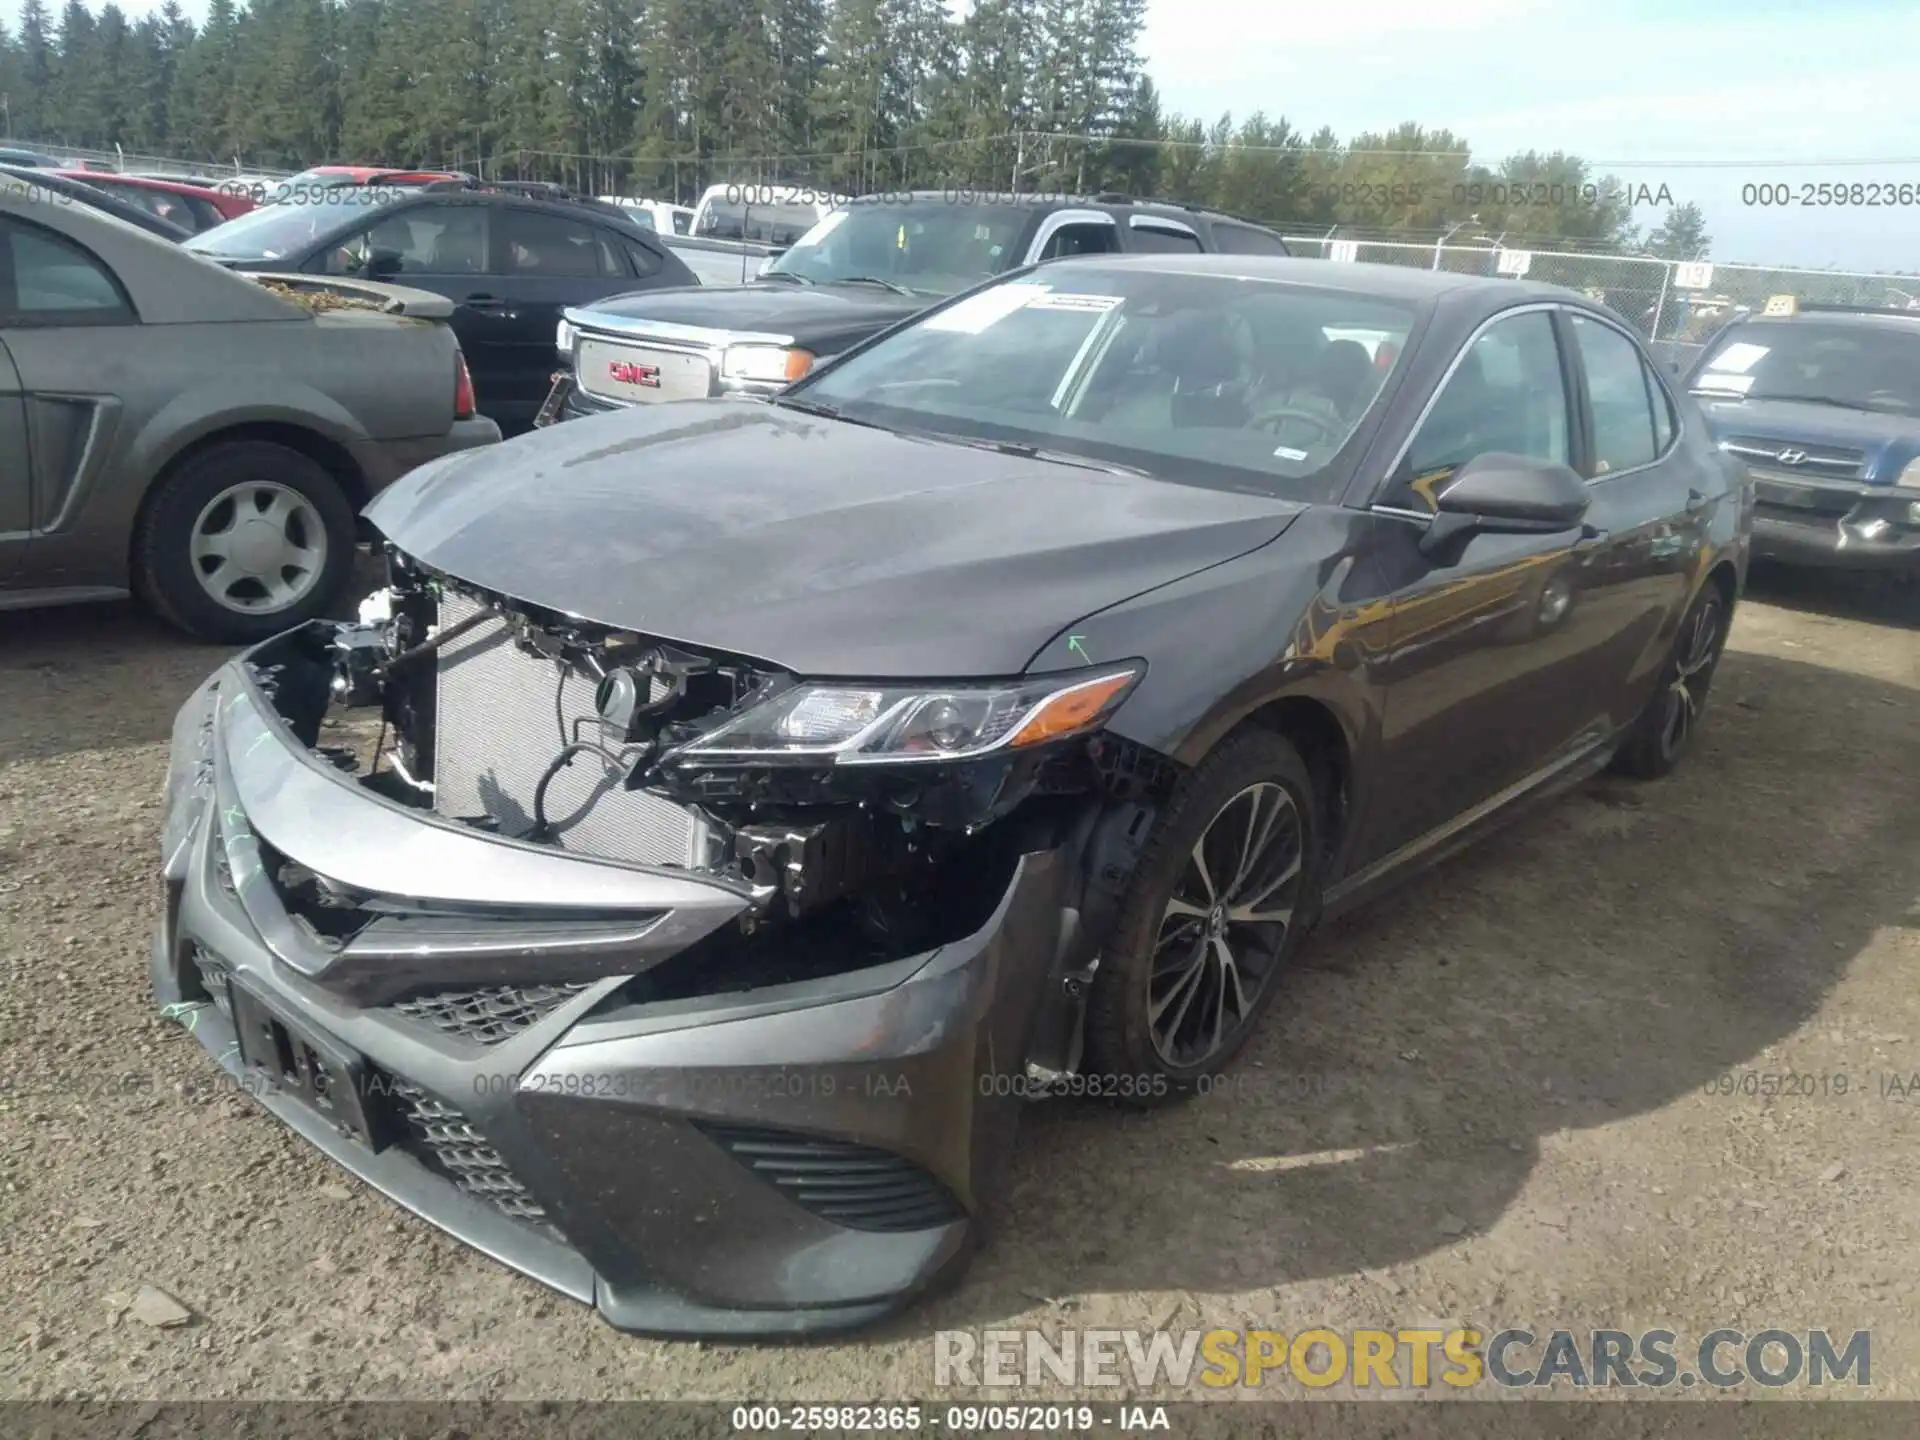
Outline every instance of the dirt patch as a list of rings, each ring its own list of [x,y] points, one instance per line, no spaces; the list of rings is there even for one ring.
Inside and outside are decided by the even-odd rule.
[[[207,1058],[154,1013],[145,976],[164,751],[173,710],[222,653],[180,642],[125,606],[0,617],[0,1184],[0,1397],[820,1399],[932,1396],[932,1331],[997,1325],[1387,1327],[1454,1321],[1490,1328],[1872,1329],[1875,1395],[1915,1395],[1920,1226],[1911,1203],[1920,1102],[1885,1087],[1920,1070],[1920,634],[1901,618],[1847,611],[1796,588],[1742,606],[1699,748],[1672,782],[1591,785],[1317,938],[1228,1093],[1144,1117],[1062,1100],[1032,1106],[1008,1192],[973,1269],[956,1288],[856,1340],[775,1348],[634,1340],[450,1239],[339,1172],[245,1099],[206,1098]],[[1806,1094],[1763,1094],[1780,1075],[1827,1077]]]

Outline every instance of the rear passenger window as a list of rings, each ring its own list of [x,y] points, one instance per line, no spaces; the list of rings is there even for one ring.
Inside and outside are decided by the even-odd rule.
[[[507,274],[530,274],[553,278],[597,278],[619,270],[602,269],[612,261],[611,254],[603,257],[597,228],[558,216],[533,211],[507,210],[500,218],[500,229],[495,246],[496,255],[505,262],[499,268]]]
[[[1663,454],[1671,444],[1677,427],[1669,397],[1651,367],[1644,367],[1647,385],[1653,412],[1656,449],[1656,454]]]
[[[1175,230],[1148,226],[1135,226],[1130,228],[1129,247],[1136,252],[1153,253],[1197,254],[1203,251],[1197,236]]]
[[[1284,255],[1288,253],[1282,238],[1273,233],[1248,226],[1215,222],[1212,229],[1216,250],[1227,254]]]
[[[642,277],[649,277],[658,273],[663,267],[663,262],[660,256],[650,248],[638,242],[626,241],[625,248],[635,274]]]
[[[0,257],[0,283],[0,301],[0,325],[132,324],[137,317],[115,277],[92,254],[65,237],[9,217],[0,217],[0,244],[6,247],[11,263]]]
[[[1576,315],[1571,325],[1587,376],[1587,385],[1593,420],[1593,474],[1598,476],[1651,463],[1661,447],[1657,441],[1648,378],[1637,347],[1620,332],[1600,322]]]

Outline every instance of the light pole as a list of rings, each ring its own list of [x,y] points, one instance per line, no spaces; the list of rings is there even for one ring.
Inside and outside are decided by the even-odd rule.
[[[1470,226],[1477,226],[1480,222],[1476,213],[1446,231],[1435,244],[1431,269],[1437,271],[1440,267],[1443,246],[1452,235]]]

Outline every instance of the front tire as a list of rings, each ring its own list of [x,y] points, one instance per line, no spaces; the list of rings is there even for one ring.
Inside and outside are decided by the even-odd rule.
[[[1105,1092],[1147,1104],[1184,1097],[1231,1062],[1250,1037],[1304,931],[1319,882],[1321,849],[1314,779],[1292,743],[1270,731],[1246,730],[1228,739],[1182,780],[1147,843],[1094,978],[1086,1022],[1085,1072]]]
[[[1673,771],[1691,744],[1706,704],[1714,671],[1723,650],[1731,609],[1718,585],[1708,582],[1683,618],[1658,687],[1616,754],[1611,766],[1617,773],[1636,779],[1660,779]]]
[[[134,583],[139,594],[165,622],[202,640],[246,645],[323,615],[338,597],[351,573],[355,538],[354,512],[337,481],[318,462],[274,442],[247,440],[219,444],[187,460],[161,481],[145,511],[133,548]]]

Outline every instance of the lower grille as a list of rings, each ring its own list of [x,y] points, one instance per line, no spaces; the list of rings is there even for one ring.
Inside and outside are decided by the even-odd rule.
[[[934,1228],[963,1218],[963,1209],[940,1182],[910,1161],[885,1150],[777,1130],[697,1122],[695,1127],[790,1199],[818,1217],[853,1230],[896,1232]]]
[[[512,1173],[504,1160],[459,1110],[434,1098],[410,1082],[396,1078],[386,1085],[411,1133],[404,1145],[466,1194],[488,1202],[510,1218],[536,1226],[555,1234],[544,1210]]]
[[[231,1001],[228,985],[232,969],[204,946],[196,943],[192,948],[192,960],[198,972],[200,983],[224,1018],[231,1024],[232,1018]]]
[[[555,985],[503,986],[444,992],[422,996],[395,1004],[392,1008],[409,1018],[428,1025],[445,1034],[486,1045],[497,1044],[523,1032],[588,988],[588,982]]]
[[[533,796],[542,776],[582,719],[581,737],[598,738],[592,679],[566,673],[561,663],[519,650],[506,623],[495,616],[448,643],[439,653],[435,729],[435,810],[451,818],[490,818],[504,835],[521,835],[533,827]],[[656,795],[626,789],[597,757],[586,753],[558,773],[546,792],[546,812],[559,848],[639,863],[689,867],[695,863],[698,828],[690,812]],[[462,622],[481,608],[472,600],[449,589],[440,605],[439,623],[445,628]]]

